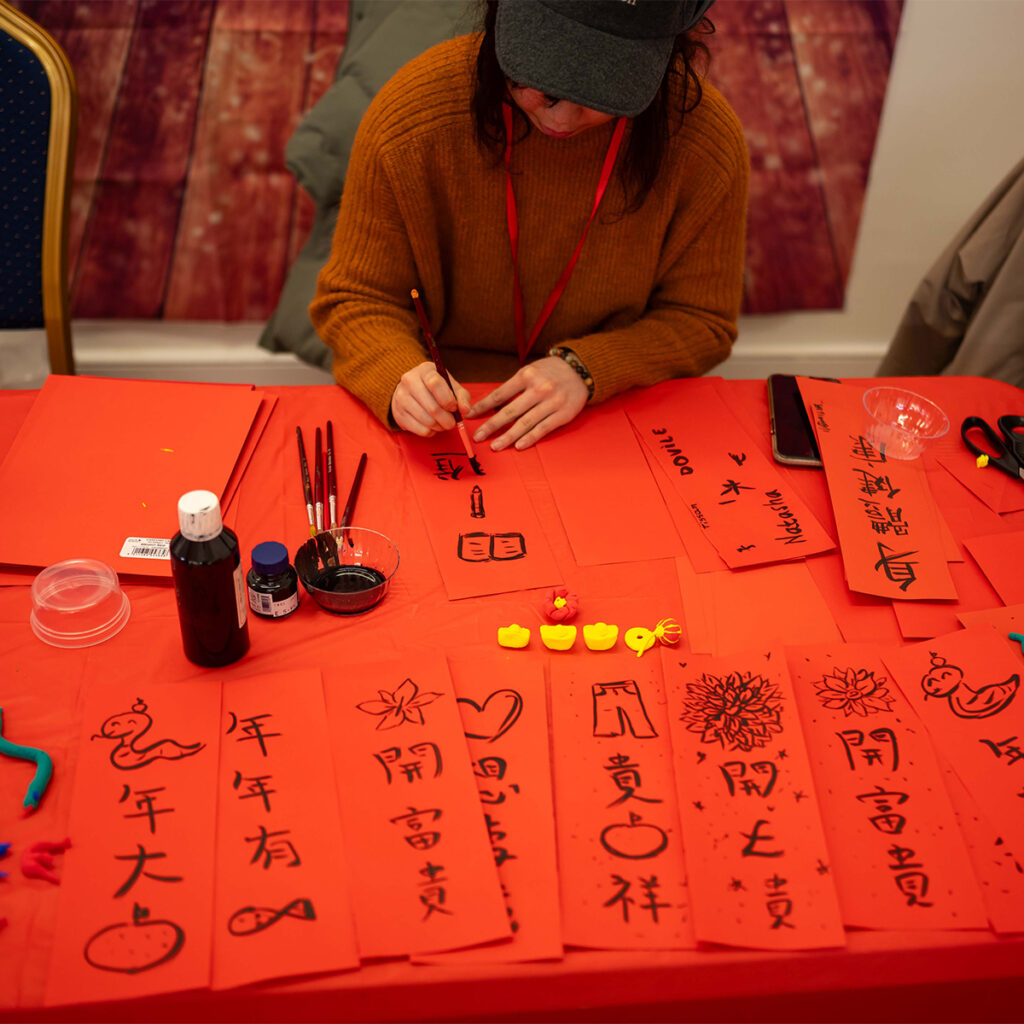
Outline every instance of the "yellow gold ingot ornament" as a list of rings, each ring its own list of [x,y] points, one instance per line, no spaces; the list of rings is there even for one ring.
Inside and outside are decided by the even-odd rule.
[[[616,643],[618,636],[618,626],[601,622],[583,625],[583,637],[587,648],[593,651],[603,651],[611,649]]]
[[[541,639],[545,646],[552,650],[563,651],[571,649],[575,642],[577,634],[577,626],[558,624],[554,625],[542,624],[540,630]]]
[[[530,639],[530,629],[514,623],[507,627],[499,627],[497,631],[497,637],[499,645],[507,648],[518,649],[526,647]]]

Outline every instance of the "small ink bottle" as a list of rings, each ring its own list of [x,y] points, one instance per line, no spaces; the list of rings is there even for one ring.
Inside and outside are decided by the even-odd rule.
[[[185,654],[192,661],[202,666],[215,667],[230,664],[245,654],[249,647],[244,579],[237,539],[233,531],[223,525],[219,500],[211,491],[196,490],[183,494],[178,503],[179,531],[170,542],[170,559]]]
[[[295,611],[299,603],[298,580],[296,571],[289,562],[288,551],[283,544],[273,541],[266,541],[254,546],[252,553],[252,567],[246,578],[249,608],[256,614],[268,618],[281,618]]]

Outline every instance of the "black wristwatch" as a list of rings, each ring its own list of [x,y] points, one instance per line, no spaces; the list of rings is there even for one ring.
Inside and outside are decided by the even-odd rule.
[[[593,397],[595,390],[595,383],[589,371],[576,352],[569,348],[556,345],[548,350],[548,356],[559,358],[563,360],[574,369],[584,383],[588,392],[588,401]]]

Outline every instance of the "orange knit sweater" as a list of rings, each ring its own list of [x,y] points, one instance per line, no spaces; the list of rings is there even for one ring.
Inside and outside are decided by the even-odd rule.
[[[449,371],[460,381],[503,381],[518,368],[513,317],[513,273],[505,210],[505,167],[477,144],[470,106],[479,36],[465,36],[437,45],[402,68],[377,95],[361,122],[353,148],[330,258],[321,272],[309,315],[320,336],[334,351],[334,378],[386,423],[392,394],[402,374],[427,358],[409,292],[418,287]],[[628,388],[703,373],[729,355],[741,298],[749,161],[738,118],[718,91],[705,82],[703,100],[671,137],[656,183],[640,209],[626,214],[627,196],[618,173],[614,173],[568,286],[530,353],[532,359],[559,343],[573,348],[594,377],[596,402]],[[528,332],[582,235],[613,126],[612,122],[563,140],[533,130],[512,148],[512,171],[520,224],[519,263]],[[621,164],[629,139],[628,128],[618,157]]]

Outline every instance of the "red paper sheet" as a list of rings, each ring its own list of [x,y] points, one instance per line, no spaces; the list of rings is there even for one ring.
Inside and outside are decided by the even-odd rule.
[[[924,721],[939,751],[951,764],[986,817],[1000,831],[1019,862],[1024,864],[1024,697],[1020,692],[1024,659],[990,626],[977,626],[896,651],[883,651],[883,658],[907,698]]]
[[[1024,483],[1008,476],[992,464],[978,468],[977,457],[964,446],[954,452],[941,455],[938,461],[947,471],[994,512],[1001,514],[1024,509]],[[981,434],[976,432],[971,435],[975,440],[981,440]]]
[[[513,448],[496,454],[484,449],[477,455],[486,475],[475,475],[455,433],[427,439],[401,434],[408,470],[430,536],[431,544],[450,600],[557,585],[561,577],[547,540],[545,526],[539,521],[515,465],[517,454]]]
[[[927,601],[902,601],[894,603],[894,611],[903,637],[909,640],[917,640],[941,635],[958,629],[958,614],[967,610],[989,609],[1000,604],[999,597],[987,581],[984,575],[972,561],[949,563],[949,571],[959,596],[957,602]]]
[[[787,659],[817,789],[829,797],[820,804],[845,926],[886,929],[988,928],[988,921],[978,885],[930,742],[902,692],[889,678],[875,645],[833,645],[786,649]]]
[[[213,973],[212,988],[219,989],[277,977],[358,968],[358,961],[335,782],[320,672],[301,669],[223,683]]]
[[[211,909],[213,905],[220,687],[206,679],[192,683],[111,683],[90,686],[84,693],[81,735],[69,826],[70,848],[62,857],[60,895],[46,1005],[129,998],[208,986],[211,967]]]
[[[123,574],[170,579],[169,558],[120,555],[129,539],[167,541],[177,532],[177,502],[190,489],[207,489],[222,496],[262,400],[250,387],[57,376],[48,377],[0,469],[0,563],[42,567],[70,558],[96,558]],[[142,552],[152,551],[157,545],[140,543],[126,546]]]
[[[668,709],[697,940],[760,949],[809,949],[844,945],[845,939],[812,776],[784,657],[779,650],[722,657],[664,655]]]
[[[958,619],[963,626],[968,627],[985,624],[990,625],[1003,635],[1014,633],[1024,635],[1024,604],[998,607],[959,614]],[[1010,641],[1015,644],[1019,641]]]
[[[543,440],[536,448],[578,565],[583,566],[674,557],[682,553],[682,544],[627,417],[617,406],[596,408]]]
[[[852,591],[846,585],[841,557],[836,554],[827,554],[807,561],[807,566],[845,640],[849,642],[874,642],[878,644],[898,644],[902,638],[894,613],[893,603],[886,599]]]
[[[956,593],[948,571],[945,536],[920,460],[900,461],[886,458],[864,436],[866,425],[862,404],[863,388],[800,377],[800,388],[817,436],[836,519],[847,582],[851,590],[894,599],[955,599]]]
[[[513,936],[512,941],[428,958],[433,963],[505,963],[557,959],[562,956],[559,892],[549,752],[546,688],[541,662],[525,659],[520,652],[486,652],[448,659],[484,817],[504,895]]]
[[[652,389],[629,408],[629,415],[648,451],[671,478],[677,494],[696,519],[725,562],[732,568],[790,560],[833,549],[834,543],[804,503],[760,451],[760,447],[732,415],[710,380],[686,381],[686,388]]]
[[[740,571],[693,574],[681,558],[676,563],[688,621],[696,605],[701,609],[701,628],[691,630],[690,649],[696,653],[723,655],[776,644],[800,644],[842,639],[828,607],[803,561],[767,567],[754,567]]]
[[[324,670],[325,691],[352,886],[357,939],[361,958],[435,953],[510,938],[512,934],[447,665],[439,655],[395,661],[377,661]]]
[[[564,935],[567,945],[609,949],[685,949],[696,947],[691,923],[684,856],[672,769],[672,758],[660,665],[656,657],[611,653],[551,662],[551,700],[554,768]]]
[[[1007,846],[998,828],[983,815],[957,774],[943,757],[938,756],[947,792],[954,810],[960,831],[964,838],[975,874],[980,884],[982,896],[989,920],[995,931],[1004,934],[1024,932],[1024,865]]]
[[[973,537],[965,540],[965,545],[1005,605],[1024,603],[1024,531]]]

